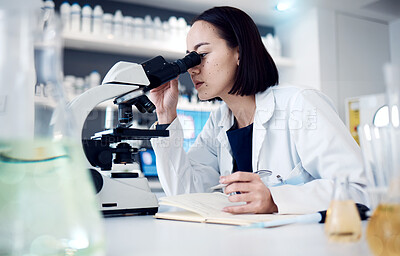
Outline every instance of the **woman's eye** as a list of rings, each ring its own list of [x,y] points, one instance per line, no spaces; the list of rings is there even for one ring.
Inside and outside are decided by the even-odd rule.
[[[199,54],[201,58],[203,58],[208,54],[206,53],[201,53]]]

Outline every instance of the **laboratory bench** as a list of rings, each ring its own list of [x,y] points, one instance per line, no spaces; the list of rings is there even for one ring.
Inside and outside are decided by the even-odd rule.
[[[158,255],[189,256],[227,255],[231,256],[258,255],[284,255],[309,256],[313,255],[336,256],[355,256],[360,255],[365,256],[372,255],[365,240],[365,230],[367,222],[363,221],[363,236],[359,242],[353,243],[330,243],[324,233],[324,224],[298,224],[266,229],[243,229],[235,226],[177,221],[155,219],[154,216],[127,216],[122,217],[105,218],[105,224],[107,256],[125,256]],[[160,206],[159,211],[169,211],[170,207]]]

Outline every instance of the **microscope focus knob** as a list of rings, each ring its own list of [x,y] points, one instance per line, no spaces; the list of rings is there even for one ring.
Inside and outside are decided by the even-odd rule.
[[[111,151],[107,150],[106,150],[99,152],[98,158],[97,156],[98,164],[99,166],[103,166],[111,163],[112,161],[112,155]]]
[[[91,168],[89,170],[95,187],[96,193],[97,194],[101,191],[104,183],[102,175],[96,170]]]

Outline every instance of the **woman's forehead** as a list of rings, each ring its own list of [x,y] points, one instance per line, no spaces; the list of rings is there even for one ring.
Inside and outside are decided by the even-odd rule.
[[[192,26],[187,36],[187,41],[188,47],[189,47],[193,48],[192,50],[197,50],[195,49],[194,49],[196,46],[200,46],[212,44],[216,41],[220,40],[221,39],[218,33],[218,31],[216,27],[210,23],[205,21],[196,21]]]

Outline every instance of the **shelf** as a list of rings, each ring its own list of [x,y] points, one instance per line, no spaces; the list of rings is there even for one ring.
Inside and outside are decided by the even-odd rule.
[[[179,49],[170,44],[165,44],[152,40],[142,40],[138,41],[122,39],[117,39],[113,37],[98,37],[91,35],[88,36],[80,33],[64,33],[63,35],[65,48],[81,50],[85,51],[102,52],[119,54],[149,57],[160,55],[167,59],[177,59],[185,56],[185,49]]]
[[[65,48],[87,51],[111,53],[127,55],[133,55],[147,57],[152,57],[160,55],[167,59],[177,59],[185,56],[186,49],[183,47],[179,48],[171,43],[160,43],[159,41],[151,40],[137,40],[117,39],[111,36],[109,37],[104,37],[89,35],[89,36],[79,33],[63,33]],[[292,59],[284,57],[274,57],[273,59],[278,67],[294,67],[294,62]]]

